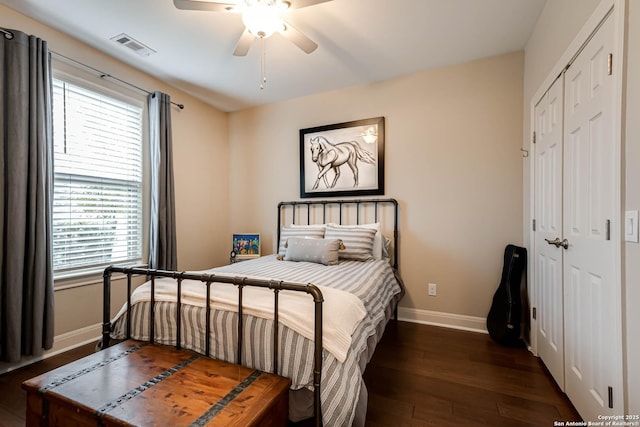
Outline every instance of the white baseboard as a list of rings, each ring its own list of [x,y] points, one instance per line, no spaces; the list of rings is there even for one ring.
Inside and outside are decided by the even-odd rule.
[[[96,342],[100,339],[102,331],[102,323],[97,323],[99,324],[92,325],[54,337],[54,344],[51,350],[47,351],[44,358],[49,357],[72,349],[92,342]]]
[[[398,320],[410,322],[450,328],[487,334],[486,323],[486,319],[478,317],[441,312],[419,309],[402,307],[398,307]]]
[[[102,328],[100,323],[73,331],[61,334],[54,337],[54,342],[53,347],[41,356],[26,358],[14,364],[8,364],[0,363],[0,374],[12,371],[36,362],[56,355],[83,345],[93,342],[97,342],[101,336]]]

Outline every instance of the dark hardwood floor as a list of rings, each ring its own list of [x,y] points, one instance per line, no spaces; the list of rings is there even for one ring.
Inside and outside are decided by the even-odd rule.
[[[579,416],[564,394],[558,389],[540,361],[523,348],[509,348],[498,345],[487,335],[409,323],[391,321],[365,374],[369,395],[367,426],[373,427],[468,426],[553,426],[554,421],[580,420]],[[20,386],[22,381],[93,352],[95,344],[90,344],[0,376],[0,427],[24,426],[25,395]],[[313,425],[305,421],[295,426]]]
[[[369,393],[367,426],[419,427],[424,426],[553,426],[555,421],[580,420],[579,416],[567,398],[559,389],[540,361],[524,348],[510,348],[497,345],[488,335],[409,323],[391,321],[365,373],[365,380]]]
[[[22,390],[21,386],[22,382],[26,380],[93,353],[95,349],[95,343],[91,343],[32,364],[6,374],[0,375],[0,427],[16,427],[25,425],[26,401],[26,392]]]

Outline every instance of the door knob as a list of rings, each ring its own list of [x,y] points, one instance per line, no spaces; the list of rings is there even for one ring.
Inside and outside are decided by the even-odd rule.
[[[556,238],[552,240],[548,239],[545,238],[545,241],[549,244],[554,245],[557,247],[563,247],[564,249],[568,249],[569,243],[567,239],[560,240],[559,238]]]

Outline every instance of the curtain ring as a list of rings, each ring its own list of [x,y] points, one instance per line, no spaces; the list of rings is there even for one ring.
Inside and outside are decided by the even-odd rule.
[[[522,151],[522,155],[524,158],[529,157],[529,151],[525,149],[521,148],[520,149],[521,153]]]
[[[9,40],[10,40],[14,38],[14,34],[8,30],[0,29],[0,33],[1,31],[3,33],[5,38]]]

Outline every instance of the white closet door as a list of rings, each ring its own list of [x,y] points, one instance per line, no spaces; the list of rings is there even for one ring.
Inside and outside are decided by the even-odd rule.
[[[535,108],[535,130],[536,134],[535,167],[535,214],[536,222],[534,267],[537,280],[537,333],[538,353],[560,388],[564,391],[563,273],[563,247],[547,243],[556,239],[562,239],[563,233],[562,227],[563,145],[563,78],[561,75],[555,82]]]
[[[614,409],[609,407],[609,387],[617,384],[621,355],[618,338],[620,331],[615,316],[620,311],[616,307],[615,244],[620,241],[608,231],[608,223],[614,231],[614,207],[616,190],[615,139],[614,123],[615,111],[615,97],[614,78],[608,74],[608,54],[614,50],[614,20],[609,16],[565,73],[564,164],[564,236],[570,243],[564,254],[565,391],[584,420],[597,421],[599,415],[622,414],[622,398],[615,399]]]

